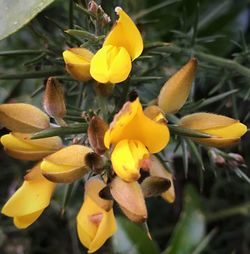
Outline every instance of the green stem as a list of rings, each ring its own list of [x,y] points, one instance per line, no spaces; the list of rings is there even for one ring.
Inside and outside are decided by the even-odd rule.
[[[243,204],[233,207],[218,211],[218,212],[211,213],[206,215],[206,218],[208,222],[216,221],[218,220],[225,219],[232,216],[239,215],[250,215],[250,202],[246,202],[248,203]]]
[[[88,125],[83,123],[81,124],[77,124],[65,127],[51,128],[46,129],[35,133],[32,135],[31,139],[36,139],[49,137],[56,136],[63,136],[72,134],[85,133],[87,130]]]
[[[63,74],[64,71],[60,69],[52,69],[52,68],[49,70],[34,71],[28,72],[23,72],[19,73],[7,74],[0,75],[0,80],[5,80],[22,79],[27,79],[44,78],[49,78],[47,77]]]
[[[37,55],[43,53],[49,53],[49,51],[45,49],[28,50],[24,50],[23,49],[19,50],[14,50],[4,51],[0,51],[0,56],[9,56],[26,55]]]

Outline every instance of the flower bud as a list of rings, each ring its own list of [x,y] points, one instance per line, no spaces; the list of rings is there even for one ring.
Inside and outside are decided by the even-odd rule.
[[[228,153],[229,156],[240,164],[244,164],[245,162],[245,161],[242,155],[241,155],[237,153]]]
[[[150,175],[162,178],[164,178],[170,181],[171,185],[170,188],[161,194],[162,198],[166,200],[166,201],[170,203],[174,202],[175,198],[175,191],[173,183],[173,178],[172,174],[167,171],[157,157],[151,154],[150,161],[148,164],[149,170]]]
[[[0,124],[4,126],[8,129],[15,132],[30,133],[39,131],[49,127],[49,118],[46,114],[36,107],[32,105],[23,103],[11,103],[9,104],[1,104],[0,107]]]
[[[24,160],[39,160],[48,155],[58,150],[63,146],[61,138],[57,137],[53,137],[38,139],[31,140],[30,138],[31,134],[17,133],[13,132],[5,135],[1,137],[0,141],[4,147],[5,151],[11,156],[17,159]]]
[[[41,165],[42,173],[47,179],[53,182],[60,183],[69,183],[83,176],[89,169],[85,162],[85,158],[88,153],[93,152],[90,148],[80,145],[72,145],[64,148],[50,155],[43,159],[43,161]]]
[[[124,213],[131,221],[138,222],[144,222],[147,218],[147,210],[144,197],[140,186],[138,182],[134,181],[129,183],[124,181],[121,178],[117,177],[111,182],[110,189],[110,191],[112,195],[116,202],[117,202]]]
[[[151,176],[146,178],[145,178],[141,184],[141,186],[144,197],[148,197],[157,196],[168,190],[171,186],[171,181],[168,179],[161,177],[155,176]]]
[[[95,178],[91,178],[93,179],[88,180],[85,186],[85,190],[84,201],[82,206],[77,216],[77,232],[80,240],[83,245],[88,248],[88,253],[92,253],[99,249],[103,245],[107,239],[113,235],[116,230],[116,223],[112,207],[112,202],[100,198],[99,195],[100,190],[106,186],[102,181]]]
[[[88,50],[84,48],[71,48],[69,49],[64,51],[63,53],[63,57],[66,65],[66,69],[67,71],[74,79],[82,81],[87,81],[91,79],[90,70],[90,63],[93,56],[93,53]]]
[[[168,80],[166,82],[162,88],[161,89],[158,99],[158,104],[161,109],[166,113],[174,113],[178,111],[185,103],[189,95],[195,75],[197,65],[197,61],[194,57],[191,60],[178,71]]]
[[[30,172],[26,175],[25,180],[22,185],[7,202],[3,207],[1,212],[6,215],[13,218],[14,223],[16,227],[22,229],[26,228],[37,220],[47,206],[49,205],[51,197],[55,187],[55,184],[51,182],[44,178],[41,174],[40,163],[32,168]]]
[[[88,11],[89,11],[95,15],[97,14],[98,8],[98,4],[93,0],[91,0],[88,4]]]
[[[180,119],[180,126],[186,128],[192,129],[212,136],[209,138],[191,138],[195,141],[200,143],[204,145],[215,147],[225,147],[230,146],[234,144],[239,141],[241,136],[244,135],[247,130],[246,126],[237,120],[225,116],[209,113],[200,112],[202,113],[196,113],[188,115]]]
[[[55,118],[62,118],[65,116],[66,112],[66,108],[64,98],[64,92],[62,87],[60,83],[56,78],[50,77],[48,79],[46,84],[44,96],[43,103],[44,108],[48,115]]]
[[[104,144],[104,135],[108,128],[108,126],[101,118],[97,116],[93,116],[89,122],[88,133],[89,142],[92,147],[96,153],[100,155],[104,154],[107,149],[106,148]]]

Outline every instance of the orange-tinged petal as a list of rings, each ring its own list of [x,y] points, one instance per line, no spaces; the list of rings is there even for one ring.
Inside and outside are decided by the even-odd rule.
[[[146,116],[143,112],[142,107],[140,103],[138,98],[133,102],[127,102],[116,116],[110,126],[109,130],[105,133],[104,142],[106,147],[109,148],[110,144],[116,144],[120,141],[124,139],[128,139],[135,140],[139,141],[145,145],[151,153],[156,153],[163,149],[167,144],[169,140],[169,131],[167,127],[164,123],[159,123],[152,120]]]
[[[80,145],[71,145],[66,147],[65,147],[54,153],[48,156],[44,159],[44,161],[48,161],[55,164],[68,166],[77,167],[81,167],[85,165],[85,155],[89,153],[94,151],[90,148],[86,146]]]
[[[63,52],[63,57],[66,65],[66,69],[70,75],[74,78],[78,80],[86,81],[91,79],[90,70],[90,63],[93,56],[93,53],[86,49],[82,48],[72,48]]]
[[[78,65],[85,64],[89,64],[93,56],[93,53],[88,50],[84,48],[72,48],[65,50],[63,53],[63,57],[66,64],[74,64]]]
[[[0,124],[4,126],[12,131],[27,133],[35,132],[49,127],[49,117],[43,112],[38,108],[32,105],[23,103],[12,103],[8,104],[1,104],[0,107]]]
[[[216,147],[219,148],[223,148],[235,145],[238,141],[239,143],[240,138],[221,138],[213,137],[211,138],[191,138],[196,142],[197,142],[206,146]]]
[[[14,217],[13,221],[15,226],[20,229],[24,229],[26,228],[36,221],[40,216],[44,210],[45,209],[42,209],[38,211],[24,216],[20,216]]]
[[[110,200],[103,199],[99,196],[99,192],[104,188],[105,188],[106,184],[101,180],[97,178],[92,178],[86,182],[85,187],[85,195],[86,195],[92,199],[97,205],[107,211],[111,209],[113,204],[114,203]]]
[[[239,122],[238,120],[225,116],[216,114],[203,112],[198,112],[200,113],[195,113],[185,116],[184,117],[180,119],[180,126],[185,127],[183,128],[188,128],[196,130],[201,130],[213,128],[229,126],[230,125]]]
[[[111,45],[119,47],[124,47],[128,52],[133,61],[135,59],[142,53],[143,49],[143,41],[140,33],[138,29],[132,20],[120,7],[116,7],[115,11],[119,16],[119,18],[111,31],[106,38],[104,43],[103,46]]]
[[[108,82],[116,84],[121,82],[127,79],[132,67],[130,57],[127,51],[124,47],[119,47],[108,45],[103,47],[99,50],[97,52],[94,56],[91,62],[90,71],[92,77],[97,81],[101,83],[108,83]]]
[[[117,144],[114,149],[111,156],[112,165],[114,170],[119,177],[128,182],[135,181],[140,177],[140,164],[141,160],[147,157],[149,157],[149,153],[147,149],[144,144],[143,145],[140,141],[134,140],[130,140],[124,139]]]
[[[38,160],[56,151],[62,147],[63,146],[62,141],[59,137],[52,137],[40,139],[32,140],[30,138],[30,134],[18,133],[10,133],[1,137],[0,141],[4,147],[5,151],[11,156],[17,159],[26,160]]]
[[[189,95],[195,75],[197,63],[197,59],[193,58],[178,71],[168,80],[166,81],[164,85],[161,89],[158,99],[158,104],[161,109],[166,113],[174,113],[178,111],[185,103]]]

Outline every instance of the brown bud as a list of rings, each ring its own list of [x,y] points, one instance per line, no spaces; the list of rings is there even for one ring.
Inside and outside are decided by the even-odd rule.
[[[245,162],[244,158],[239,154],[237,153],[229,153],[228,155],[233,159],[239,163],[240,164],[244,164]]]
[[[144,222],[147,218],[147,210],[144,197],[140,186],[138,182],[134,181],[129,183],[124,181],[121,178],[117,177],[111,182],[110,189],[111,193],[116,202],[118,203],[121,209],[124,213],[131,221],[138,222]]]
[[[97,154],[101,155],[105,153],[106,149],[105,145],[104,144],[104,135],[108,128],[108,126],[101,118],[97,116],[93,116],[91,120],[90,121],[88,129],[88,135],[89,141],[92,147]]]
[[[146,178],[145,178],[141,184],[142,191],[144,195],[144,197],[148,197],[157,196],[161,194],[169,189],[171,185],[171,181],[168,179],[161,177],[155,176],[151,176]]]
[[[88,4],[88,11],[89,11],[94,14],[96,15],[98,10],[98,4],[93,0],[91,0]]]
[[[85,157],[85,162],[86,164],[93,172],[98,174],[102,172],[103,170],[104,164],[103,160],[101,156],[94,152],[90,152],[92,153],[88,153]]]
[[[48,79],[46,84],[44,96],[43,103],[44,108],[48,115],[52,117],[58,118],[62,118],[66,115],[66,110],[64,98],[64,93],[63,89],[61,85],[57,79],[53,77],[48,78]]]

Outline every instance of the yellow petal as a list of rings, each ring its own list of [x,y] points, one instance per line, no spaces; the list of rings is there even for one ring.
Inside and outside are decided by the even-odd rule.
[[[195,75],[197,64],[197,60],[193,58],[170,78],[164,85],[161,89],[158,99],[158,104],[161,109],[166,113],[173,113],[178,111],[185,103],[189,95]]]
[[[173,181],[173,175],[164,168],[164,167],[157,157],[153,155],[150,156],[149,168],[149,172],[151,176],[156,176],[164,178],[170,180],[171,184],[170,188],[168,190],[161,194],[162,198],[166,200],[166,201],[170,203],[174,202],[175,198],[175,191]]]
[[[55,164],[68,166],[75,167],[81,167],[86,165],[85,162],[85,155],[89,153],[94,151],[90,148],[82,145],[71,145],[66,147],[65,147],[54,153],[48,156],[44,159],[44,161],[48,161]]]
[[[44,178],[40,178],[40,179],[28,181],[24,181],[22,185],[13,195],[7,202],[2,209],[2,213],[10,217],[17,217],[29,215],[46,208],[49,204],[51,196],[55,187],[54,183],[50,182]]]
[[[15,226],[20,229],[24,229],[26,228],[36,221],[40,216],[44,210],[45,209],[42,209],[38,211],[27,215],[23,216],[14,217],[13,221]]]
[[[72,48],[63,52],[63,57],[66,64],[66,69],[70,75],[74,78],[78,80],[86,81],[91,79],[90,70],[90,63],[93,56],[93,53],[86,49],[82,48]]]
[[[110,45],[116,46],[119,47],[124,47],[128,52],[133,61],[135,59],[142,53],[143,49],[143,41],[141,35],[139,31],[132,20],[120,7],[116,7],[115,11],[119,16],[119,18],[111,31],[106,38],[104,43],[103,46]]]
[[[111,210],[105,213],[104,214],[103,218],[100,223],[95,237],[91,243],[89,247],[89,253],[92,253],[99,249],[106,241],[109,238],[117,231],[116,223],[114,215],[113,210],[112,208]]]
[[[168,144],[169,138],[169,130],[165,124],[156,122],[145,116],[138,98],[133,102],[127,102],[116,116],[110,126],[109,130],[105,133],[104,142],[106,147],[109,148],[110,144],[116,144],[120,141],[124,139],[128,139],[135,140],[139,141],[145,145],[151,153],[155,153],[161,150]]]
[[[140,176],[140,164],[141,160],[147,157],[149,157],[149,153],[145,145],[140,142],[136,140],[130,140],[124,139],[118,143],[112,153],[111,158],[113,168],[117,175],[124,180],[129,182],[134,181],[136,181]]]
[[[232,118],[221,115],[213,114],[214,113],[198,112],[200,113],[196,113],[188,115],[180,119],[180,126],[185,127],[183,128],[188,128],[196,130],[201,130],[213,128],[222,127],[228,126],[239,121]]]
[[[85,199],[83,204],[77,216],[77,230],[79,238],[82,244],[89,249],[89,253],[93,252],[100,248],[109,237],[115,232],[116,228],[115,220],[112,208],[109,212],[107,212],[96,204],[88,195],[85,195]],[[100,223],[95,223],[91,221],[90,217],[98,214],[102,214]]]
[[[201,131],[208,134],[209,134],[216,137],[225,138],[231,138],[229,139],[239,138],[246,133],[247,129],[246,125],[243,124],[239,122],[235,123],[234,123],[228,126],[223,127],[219,127],[210,129],[205,129]]]
[[[84,48],[72,48],[65,50],[63,53],[63,57],[66,64],[75,64],[79,65],[84,64],[89,64],[93,56],[93,53],[88,50]]]
[[[101,83],[119,83],[127,79],[132,67],[130,57],[126,49],[122,47],[118,47],[109,45],[103,47],[99,50],[97,52],[94,56],[91,62],[90,71],[92,77],[97,81]]]
[[[12,131],[27,133],[35,132],[49,127],[49,117],[43,112],[39,109],[32,105],[23,103],[12,103],[8,104],[1,104],[0,107],[0,124],[4,126]]]
[[[25,160],[38,160],[56,151],[62,147],[63,146],[62,141],[59,137],[52,137],[40,139],[32,140],[30,138],[30,134],[16,133],[10,133],[1,137],[0,141],[3,145],[4,147],[6,152],[11,156],[18,159]]]

